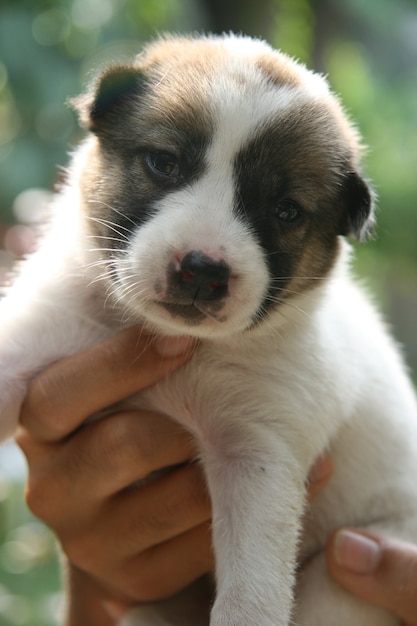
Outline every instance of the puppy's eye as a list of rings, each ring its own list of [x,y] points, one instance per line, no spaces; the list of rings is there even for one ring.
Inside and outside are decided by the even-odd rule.
[[[303,215],[303,211],[299,204],[295,201],[291,199],[286,199],[279,203],[274,212],[275,217],[281,221],[290,224],[295,224],[301,220]]]
[[[148,167],[153,174],[170,180],[175,183],[179,180],[181,172],[179,162],[177,157],[171,153],[162,151],[154,151],[145,155],[145,160]]]

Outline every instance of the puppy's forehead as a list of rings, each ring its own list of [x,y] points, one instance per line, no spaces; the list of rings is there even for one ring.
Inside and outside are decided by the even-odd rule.
[[[150,78],[152,89],[149,95],[154,113],[160,112],[161,118],[175,120],[194,119],[200,125],[205,118],[205,123],[217,126],[232,123],[246,129],[253,127],[272,116],[282,108],[288,107],[299,97],[322,98],[328,96],[327,84],[323,79],[283,54],[272,50],[266,43],[243,37],[229,36],[229,37],[190,39],[169,39],[150,46],[145,55],[138,58],[138,64]]]
[[[150,45],[137,57],[136,64],[159,79],[161,87],[168,85],[170,89],[174,86],[180,89],[185,86],[189,89],[201,87],[203,82],[208,91],[213,83],[214,77],[218,78],[222,74],[230,80],[234,79],[237,84],[247,85],[251,83],[259,83],[262,78],[279,85],[297,87],[323,93],[328,91],[326,81],[285,54],[273,49],[265,42],[245,37],[231,35],[222,37],[180,38],[167,38]]]
[[[143,56],[139,57],[137,63],[150,79],[151,89],[149,95],[153,115],[165,126],[166,122],[187,131],[193,128],[208,137],[227,135],[227,141],[223,142],[223,148],[227,146],[230,157],[237,153],[246,142],[268,124],[272,126],[291,112],[291,124],[295,123],[294,111],[297,111],[297,124],[302,126],[314,108],[320,111],[319,117],[333,120],[332,126],[338,138],[344,140],[347,149],[356,150],[356,138],[345,118],[337,101],[330,92],[326,81],[319,75],[309,70],[286,55],[271,48],[264,42],[236,36],[190,39],[168,39],[150,46]]]

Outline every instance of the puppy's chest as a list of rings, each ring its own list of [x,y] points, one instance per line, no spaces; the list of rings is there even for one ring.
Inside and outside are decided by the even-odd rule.
[[[242,346],[230,349],[219,346],[201,345],[190,361],[153,387],[141,393],[132,400],[141,407],[165,414],[177,421],[199,440],[219,444],[219,437],[232,431],[236,432],[235,437],[239,438],[238,431],[243,433],[248,423],[255,424],[259,419],[276,421],[277,416],[272,410],[281,385],[274,385],[272,381],[279,378],[277,371],[277,359],[270,353],[257,346],[257,355],[254,359],[254,347],[248,349]]]
[[[226,442],[244,440],[250,431],[259,425],[268,429],[271,433],[280,436],[284,430],[294,434],[304,432],[307,409],[307,403],[311,404],[311,390],[317,386],[318,370],[312,376],[306,360],[297,366],[271,342],[254,343],[250,345],[228,350],[217,346],[201,346],[191,361],[157,384],[132,400],[141,407],[166,414],[177,421],[188,430],[201,442],[223,448]]]
[[[209,431],[214,431],[220,427],[220,423],[230,423],[235,420],[239,412],[239,407],[244,407],[246,395],[256,394],[256,374],[246,370],[243,365],[231,362],[204,351],[196,355],[190,362],[156,385],[135,397],[134,401],[142,407],[166,414],[177,421],[198,438],[205,438]]]

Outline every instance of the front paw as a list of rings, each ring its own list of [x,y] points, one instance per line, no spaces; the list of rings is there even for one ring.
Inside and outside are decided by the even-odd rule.
[[[219,597],[216,601],[211,612],[210,626],[288,626],[288,620],[279,615],[272,607],[258,607],[255,602],[248,602],[247,594],[245,598],[238,594],[228,594],[223,598]]]

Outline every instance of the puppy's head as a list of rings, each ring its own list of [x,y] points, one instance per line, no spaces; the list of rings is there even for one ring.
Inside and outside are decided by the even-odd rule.
[[[81,118],[93,135],[81,182],[85,213],[88,218],[98,264],[112,299],[132,315],[132,319],[145,319],[161,331],[206,336],[220,336],[249,329],[274,315],[325,278],[337,258],[341,235],[365,237],[372,225],[372,196],[360,173],[358,137],[323,79],[262,42],[232,36],[219,38],[165,39],[152,45],[130,65],[111,68],[102,75],[89,93],[78,101]]]

